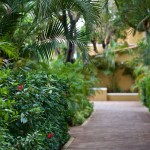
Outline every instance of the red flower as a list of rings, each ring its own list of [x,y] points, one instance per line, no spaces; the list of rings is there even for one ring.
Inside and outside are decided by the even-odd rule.
[[[50,139],[55,135],[53,133],[49,133],[47,136],[48,139]]]
[[[23,87],[24,86],[20,85],[18,87],[18,91],[21,91]]]

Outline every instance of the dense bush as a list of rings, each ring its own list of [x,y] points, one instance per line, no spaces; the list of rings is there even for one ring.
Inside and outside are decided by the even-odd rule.
[[[48,73],[37,71],[32,72],[20,71],[14,72],[7,70],[4,74],[4,69],[1,73],[1,92],[0,90],[1,98],[1,110],[0,119],[6,121],[2,122],[1,120],[1,131],[2,133],[1,140],[5,140],[5,137],[9,134],[8,139],[7,137],[8,142],[1,142],[0,147],[5,147],[11,145],[11,149],[28,150],[30,149],[35,150],[40,149],[47,150],[51,149],[53,150],[57,150],[67,141],[69,137],[68,132],[68,127],[67,120],[69,116],[66,96],[67,88],[67,84],[65,84],[65,81],[61,80],[56,77],[46,74]]]
[[[69,139],[68,128],[69,125],[77,125],[83,123],[86,118],[89,117],[93,110],[92,104],[88,100],[87,98],[91,93],[90,87],[91,88],[96,80],[90,77],[88,72],[84,70],[82,65],[78,62],[74,64],[65,64],[60,60],[54,62],[51,68],[41,69],[39,64],[40,71],[37,69],[32,69],[28,67],[23,67],[19,69],[14,70],[4,69],[0,71],[0,138],[0,146],[1,150],[9,149],[24,150],[38,150],[36,149],[45,150],[57,150],[61,148],[66,142]]]
[[[87,68],[83,68],[83,64],[79,61],[77,61],[74,63],[73,64],[71,63],[64,64],[62,60],[61,59],[57,59],[59,60],[53,62],[50,69],[51,73],[62,79],[64,79],[68,81],[69,88],[68,99],[68,104],[72,119],[71,120],[70,125],[78,125],[84,122],[85,119],[90,116],[93,110],[93,107],[91,103],[89,102],[88,98],[92,93],[93,95],[91,88],[94,87],[95,83],[98,82],[97,78],[95,78],[95,69],[91,70]]]
[[[150,111],[150,75],[146,75],[148,76],[144,76],[139,82],[139,87],[140,91],[141,99],[144,105],[149,108]]]
[[[133,90],[135,90],[139,92],[141,100],[144,105],[150,109],[150,78],[149,71],[149,67],[142,64],[141,63],[138,67],[137,65],[135,71],[134,69],[134,74],[136,78],[135,83],[134,87],[133,85]]]

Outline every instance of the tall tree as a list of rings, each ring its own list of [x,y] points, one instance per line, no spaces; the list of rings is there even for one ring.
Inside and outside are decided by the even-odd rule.
[[[116,7],[116,6],[112,0],[102,0],[101,3],[102,1],[103,6],[101,10],[100,17],[101,15],[101,22],[100,26],[96,25],[93,25],[93,33],[91,37],[91,41],[93,45],[95,53],[96,51],[97,53],[97,49],[96,44],[97,42],[101,43],[104,50],[106,49],[111,42],[113,40],[117,41],[118,37],[119,38],[121,39],[125,37],[125,31],[126,27],[125,23],[120,20],[120,14],[119,16],[118,11]]]
[[[39,13],[38,11],[38,16],[42,18],[45,17],[49,20],[53,19],[58,20],[60,24],[62,24],[64,32],[64,35],[63,35],[67,41],[67,45],[68,45],[67,51],[66,62],[71,62],[73,55],[75,44],[79,47],[85,57],[86,50],[84,46],[85,39],[84,36],[76,32],[78,32],[76,25],[80,17],[81,17],[84,19],[86,27],[90,31],[92,24],[98,23],[98,22],[100,19],[100,12],[101,4],[99,0],[94,1],[90,0],[69,0],[71,1],[65,0],[58,0],[44,1],[38,0],[39,1],[37,1]],[[46,25],[49,26],[49,24]]]
[[[5,37],[6,41],[12,42],[17,48],[19,52],[19,55],[24,57],[31,55],[33,57],[38,56],[38,58],[49,59],[54,51],[62,43],[66,43],[68,48],[66,54],[66,62],[71,62],[74,53],[75,45],[77,45],[81,51],[83,59],[84,58],[88,57],[87,48],[85,44],[87,39],[86,38],[86,33],[81,32],[77,29],[76,24],[81,17],[85,22],[86,28],[90,34],[92,24],[98,24],[100,19],[100,12],[101,4],[100,0],[68,0],[44,0],[46,1],[40,0],[16,0],[12,1],[10,0],[1,1],[0,13],[1,11],[3,15],[1,15],[0,22],[1,25],[0,28],[1,37]]]
[[[150,33],[150,1],[148,0],[125,0],[127,1],[119,0],[115,0],[115,3],[117,7],[120,14],[120,18],[123,20],[121,21],[126,23],[126,24],[134,29],[134,34],[136,31],[145,32],[148,37]]]

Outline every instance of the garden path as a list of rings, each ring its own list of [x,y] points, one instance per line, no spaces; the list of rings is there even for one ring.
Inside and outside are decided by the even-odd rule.
[[[150,114],[146,108],[139,102],[94,102],[95,110],[92,116],[87,123],[79,127],[75,127],[71,128],[70,133],[73,138],[74,136],[74,139],[70,146],[66,149],[69,150],[150,150]]]

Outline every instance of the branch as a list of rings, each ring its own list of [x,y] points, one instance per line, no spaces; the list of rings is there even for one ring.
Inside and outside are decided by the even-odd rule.
[[[142,23],[145,23],[143,22],[148,21],[146,20],[150,18],[150,15],[148,15],[143,19],[141,20],[137,26],[136,30],[138,30],[138,29]],[[147,29],[147,25],[144,25],[145,29],[146,31]]]
[[[76,20],[74,18],[74,14],[69,10],[68,11],[68,15],[71,21]]]
[[[79,18],[80,20],[81,13],[79,11],[76,17],[75,22],[78,22]]]
[[[118,4],[117,0],[114,0],[118,10],[120,9],[119,6],[119,2]]]
[[[62,23],[65,31],[65,35],[67,39],[68,37],[68,29],[67,18],[66,11],[64,10],[61,12],[63,13],[62,18],[63,18]]]

